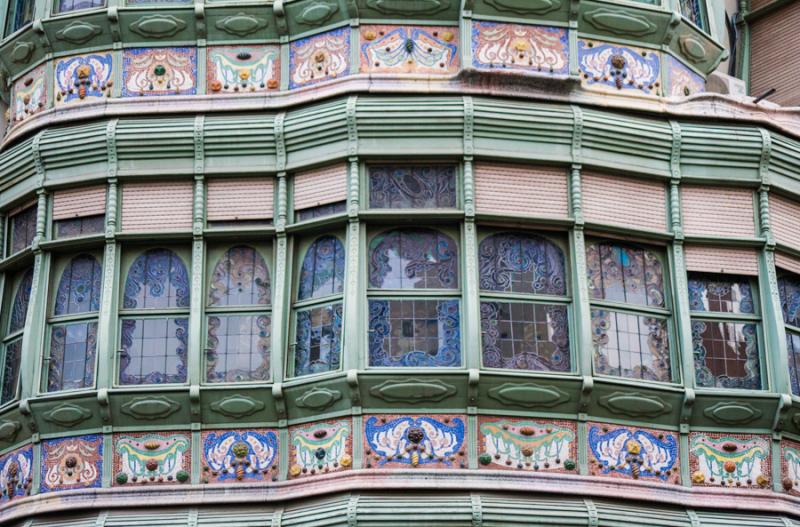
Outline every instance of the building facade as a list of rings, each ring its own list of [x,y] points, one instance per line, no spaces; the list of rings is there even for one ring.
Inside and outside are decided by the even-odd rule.
[[[0,523],[17,526],[303,526],[364,525],[798,525],[800,517],[800,110],[753,100],[745,90],[791,89],[791,81],[759,73],[766,10],[794,9],[797,3],[700,0],[281,0],[259,2],[116,0],[7,0],[0,14],[4,120],[0,172]]]

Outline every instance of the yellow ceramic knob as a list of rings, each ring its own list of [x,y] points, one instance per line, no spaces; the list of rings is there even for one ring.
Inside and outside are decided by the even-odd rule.
[[[364,33],[364,39],[368,41],[370,41],[374,40],[377,36],[375,32],[370,30]]]
[[[767,487],[769,484],[769,479],[763,475],[759,475],[756,480],[756,482],[759,486],[763,487]]]
[[[696,471],[692,474],[692,479],[693,483],[698,484],[703,484],[705,481],[705,476],[700,470]]]
[[[297,464],[295,464],[290,467],[289,471],[289,475],[293,477],[296,477],[300,475],[302,470],[301,467]]]
[[[638,455],[640,452],[640,446],[636,441],[630,440],[626,443],[626,448],[629,453],[634,455]]]
[[[344,455],[339,459],[339,464],[343,467],[350,467],[352,463],[352,458],[348,455]]]
[[[451,42],[454,38],[454,33],[450,31],[444,31],[442,35],[442,39],[446,42]]]

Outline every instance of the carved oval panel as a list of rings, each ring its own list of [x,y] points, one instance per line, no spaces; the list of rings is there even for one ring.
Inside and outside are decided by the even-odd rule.
[[[91,416],[91,411],[86,408],[70,403],[64,403],[44,413],[43,418],[47,421],[63,426],[74,426],[87,419]]]
[[[679,38],[679,46],[686,56],[695,63],[702,61],[706,58],[706,49],[702,42],[691,36],[685,35]]]
[[[173,36],[186,27],[186,22],[171,15],[148,15],[140,18],[129,25],[130,30],[143,36],[158,38],[164,38]]]
[[[616,392],[609,395],[599,398],[598,403],[613,413],[636,417],[641,416],[654,417],[668,413],[672,410],[672,405],[664,401],[660,398],[656,396],[652,396],[636,392],[631,393],[625,392]]]
[[[339,390],[331,390],[327,388],[312,388],[296,399],[295,402],[298,407],[319,410],[324,410],[331,406],[343,397]]]
[[[407,0],[367,0],[366,5],[371,8],[384,14],[409,15],[434,14],[444,10],[450,7],[450,0],[417,0],[410,2]]]
[[[102,33],[102,29],[100,26],[84,21],[76,21],[69,24],[57,32],[56,36],[59,40],[63,40],[71,43],[80,44],[87,42],[96,36]]]
[[[720,402],[708,408],[704,412],[705,415],[716,422],[723,424],[746,424],[755,420],[762,416],[762,412],[748,403],[728,402]]]
[[[512,12],[518,14],[535,14],[542,15],[560,8],[562,4],[562,0],[484,0],[486,4],[490,5],[499,11]]]
[[[339,8],[338,3],[330,1],[328,2],[315,2],[305,7],[295,19],[298,23],[306,25],[315,26],[323,24],[329,20],[332,16],[338,12]]]
[[[230,417],[238,418],[250,415],[264,409],[265,405],[264,403],[246,395],[240,395],[232,395],[215,402],[210,405],[211,410],[217,413]]]
[[[584,19],[592,25],[601,30],[606,30],[615,34],[641,36],[656,32],[657,26],[644,17],[629,13],[625,11],[600,8],[588,12],[584,14]]]
[[[216,24],[217,29],[233,35],[243,37],[267,27],[268,21],[264,18],[240,12],[235,15],[228,16],[218,21]]]
[[[411,402],[428,401],[437,402],[453,395],[457,392],[456,387],[438,380],[410,379],[404,380],[388,380],[370,389],[370,393],[377,398],[390,402]]]
[[[518,384],[508,383],[489,389],[488,396],[505,404],[511,404],[526,407],[552,407],[570,400],[570,395],[556,387],[550,386],[545,386],[533,383]]]
[[[178,411],[181,405],[176,401],[164,396],[144,396],[142,397],[137,397],[122,405],[121,410],[124,414],[130,415],[137,418],[150,420],[164,418]]]

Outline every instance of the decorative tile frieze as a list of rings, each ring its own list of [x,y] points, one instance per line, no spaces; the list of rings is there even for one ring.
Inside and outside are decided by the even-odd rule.
[[[652,429],[610,425],[597,423],[589,423],[588,430],[589,471],[591,475],[629,479],[657,481],[674,484],[680,483],[679,444],[677,433]]]
[[[280,83],[280,46],[220,46],[208,48],[206,73],[207,87],[207,93],[211,94],[220,93],[239,93],[262,92],[279,89]]]
[[[20,78],[13,84],[11,102],[9,109],[9,119],[12,123],[22,121],[28,117],[44,110],[47,104],[47,93],[48,89],[46,79],[46,65],[43,64]]]
[[[101,99],[111,96],[113,81],[113,55],[109,52],[101,52],[64,58],[55,61],[54,78],[55,106],[71,103]]]
[[[665,55],[664,60],[667,71],[668,81],[666,95],[673,97],[685,97],[693,94],[705,92],[706,83],[703,77],[691,70],[677,59],[669,55]]]
[[[141,48],[125,49],[123,57],[123,76],[122,97],[173,95],[192,95],[197,93],[197,49],[192,47],[175,47],[171,48]]]
[[[459,70],[458,49],[458,30],[454,27],[423,26],[368,25],[361,27],[360,71],[374,73],[454,74]]]
[[[800,442],[785,439],[781,441],[781,485],[784,490],[793,495],[800,495]]]
[[[478,430],[479,442],[479,466],[491,469],[506,469],[530,471],[565,472],[574,472],[576,468],[577,451],[576,426],[574,422],[481,416],[479,420]]]
[[[25,446],[10,452],[0,457],[0,503],[6,502],[18,497],[30,495],[33,473],[33,450],[32,446]]]
[[[473,67],[484,70],[521,72],[550,75],[565,75],[569,73],[569,46],[567,29],[543,26],[474,21],[472,28],[472,57]]]
[[[648,49],[621,46],[589,40],[581,39],[578,43],[578,56],[583,88],[616,93],[643,95],[661,95],[660,81],[661,61],[658,53]]]
[[[290,435],[289,474],[291,478],[305,477],[317,474],[332,472],[348,469],[352,466],[352,420],[333,420],[307,425],[300,425],[289,428]]]
[[[365,466],[379,468],[405,468],[421,466],[427,468],[467,468],[466,441],[466,417],[461,415],[378,415],[366,417],[364,421],[365,449]]]
[[[99,434],[83,435],[49,440],[42,442],[42,454],[40,492],[47,492],[72,489],[101,487],[102,481],[103,451],[103,436]]]
[[[241,481],[254,482],[276,480],[278,467],[278,437],[276,431],[263,429],[248,430],[211,431],[202,433],[202,467],[201,482],[206,483],[227,483]]]
[[[725,486],[759,488],[766,488],[770,486],[770,470],[771,462],[769,437],[749,434],[693,433],[689,436],[690,469],[693,486]]]
[[[290,88],[297,88],[344,76],[349,73],[350,65],[350,28],[347,27],[298,40],[291,43],[290,48]]]
[[[187,433],[156,432],[158,433],[138,433],[114,434],[114,485],[149,484],[168,484],[183,483],[189,481],[191,466],[191,436]]]

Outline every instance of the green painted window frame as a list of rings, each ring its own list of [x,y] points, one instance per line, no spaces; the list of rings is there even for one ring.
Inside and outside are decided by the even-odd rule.
[[[25,328],[12,333],[10,332],[11,314],[15,297],[25,275],[34,266],[32,261],[30,265],[20,268],[15,271],[5,273],[4,296],[4,306],[6,306],[2,314],[2,328],[3,336],[0,342],[0,391],[4,385],[5,367],[7,356],[7,347],[13,342],[24,340]],[[20,394],[20,386],[21,372],[19,373],[15,390],[15,396],[10,400],[0,404],[0,411],[4,410],[12,406],[19,400]],[[28,308],[30,310],[30,302]]]
[[[35,18],[36,14],[36,0],[9,0],[5,12],[4,37],[8,37],[30,26]],[[32,5],[31,19],[17,27],[14,27],[13,22],[20,7],[20,5],[27,3]]]

